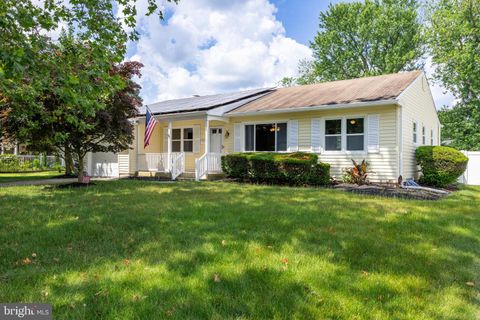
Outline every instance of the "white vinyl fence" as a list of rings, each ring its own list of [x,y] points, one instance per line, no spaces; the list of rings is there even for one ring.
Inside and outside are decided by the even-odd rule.
[[[17,155],[18,161],[19,159],[20,164],[27,164],[32,166],[33,168],[34,159],[38,159],[39,164],[43,165],[46,163],[47,168],[51,168],[55,165],[56,161],[56,157],[54,156],[46,156],[46,160],[45,161],[45,156],[41,155]]]
[[[470,185],[480,185],[480,151],[462,151],[469,159],[468,165],[466,170],[463,175],[459,178],[459,182]]]

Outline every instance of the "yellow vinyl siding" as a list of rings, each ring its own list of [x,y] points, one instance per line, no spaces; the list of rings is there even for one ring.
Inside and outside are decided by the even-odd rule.
[[[200,142],[199,152],[185,152],[185,168],[187,172],[195,172],[195,160],[201,157],[205,152],[205,119],[195,119],[197,120],[172,121],[172,128],[192,128],[195,126],[199,126]],[[159,122],[155,128],[150,140],[150,144],[145,151],[143,147],[143,140],[145,129],[145,123],[140,123],[138,127],[138,136],[140,138],[135,141],[138,145],[138,154],[153,153],[165,153],[167,148],[164,148],[164,140],[163,136],[164,128],[168,128],[168,122]],[[226,123],[221,121],[209,121],[209,127],[224,127],[224,135],[223,139],[225,148],[224,150],[231,147],[233,150],[233,130],[229,129],[230,134],[229,138],[225,138],[225,130],[227,130]],[[132,161],[130,163],[132,166]]]
[[[267,122],[278,121],[298,120],[299,124],[298,139],[300,151],[311,152],[311,120],[315,118],[324,118],[350,116],[366,116],[370,114],[378,114],[380,118],[379,139],[380,137],[380,151],[377,153],[369,153],[355,154],[341,153],[333,154],[324,152],[319,155],[321,161],[331,164],[331,174],[337,179],[341,178],[342,170],[352,166],[351,158],[360,161],[365,159],[369,162],[372,172],[370,176],[372,181],[395,181],[398,176],[397,127],[397,106],[392,105],[390,106],[380,106],[364,108],[345,109],[291,113],[240,117],[236,116],[231,118],[228,127],[231,137],[233,133],[233,127],[235,123],[246,122],[256,122],[263,121]],[[233,152],[233,139],[231,139],[227,152]]]
[[[434,129],[434,145],[440,145],[441,139],[439,136],[439,130],[440,124],[434,103],[428,83],[424,75],[421,75],[417,80],[413,82],[407,90],[399,97],[399,101],[402,106],[402,129],[403,151],[403,178],[418,178],[418,169],[415,159],[415,149],[419,146],[423,145],[422,140],[422,126],[426,127],[426,141],[425,145],[430,145],[430,130]],[[413,123],[418,122],[417,135],[417,144],[413,144]]]

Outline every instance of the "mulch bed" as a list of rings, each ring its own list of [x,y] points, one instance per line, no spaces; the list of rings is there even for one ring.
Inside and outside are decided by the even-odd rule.
[[[77,188],[82,188],[96,185],[96,184],[91,182],[87,184],[88,183],[72,182],[74,183],[63,184],[52,186],[54,188],[60,189]]]
[[[419,200],[438,200],[443,198],[449,194],[447,193],[441,193],[427,190],[409,189],[398,188],[393,186],[387,185],[372,185],[374,184],[364,185],[360,186],[352,184],[339,184],[334,186],[335,189],[339,189],[347,192],[351,192],[357,194],[397,198]]]

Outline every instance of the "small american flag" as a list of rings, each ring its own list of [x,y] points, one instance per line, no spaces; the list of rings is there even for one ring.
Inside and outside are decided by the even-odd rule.
[[[144,139],[144,148],[145,148],[149,145],[149,141],[152,134],[157,123],[157,122],[153,116],[152,115],[148,107],[146,107],[146,123]]]

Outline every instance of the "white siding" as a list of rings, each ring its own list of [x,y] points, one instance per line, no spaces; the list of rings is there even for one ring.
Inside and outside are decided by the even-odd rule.
[[[403,175],[404,179],[418,177],[418,170],[415,159],[415,149],[419,146],[423,145],[422,140],[422,127],[425,126],[426,136],[425,145],[430,145],[430,130],[434,129],[434,145],[440,145],[441,141],[440,135],[440,124],[434,103],[428,83],[424,75],[419,76],[399,98],[399,101],[402,107],[401,115],[402,121],[402,131],[403,167]],[[413,123],[417,122],[417,143],[413,144]]]

